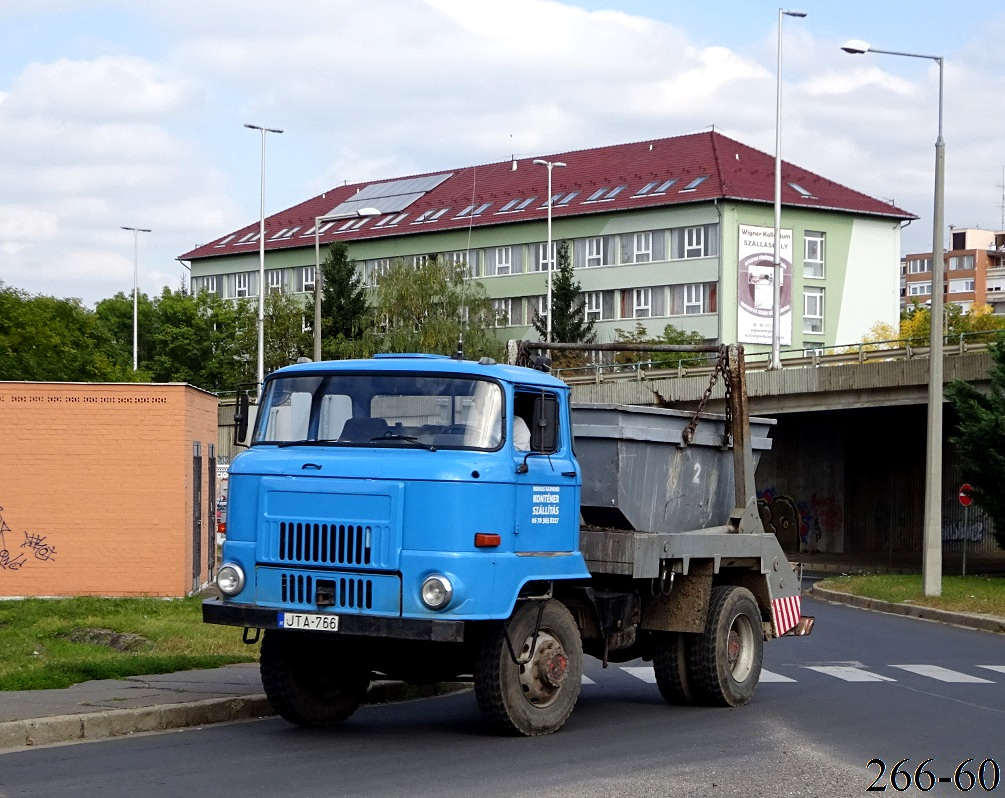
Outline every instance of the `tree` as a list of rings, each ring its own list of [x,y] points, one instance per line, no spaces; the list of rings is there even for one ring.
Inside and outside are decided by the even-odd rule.
[[[552,287],[552,299],[550,311],[552,317],[551,330],[553,342],[565,343],[589,343],[595,341],[594,321],[585,319],[585,302],[582,296],[580,283],[575,279],[568,241],[562,241],[558,246],[557,256],[558,270],[553,274]],[[532,324],[543,341],[547,335],[547,320],[535,312]]]
[[[266,294],[265,311],[265,332],[264,365],[266,374],[278,368],[295,363],[299,357],[310,357],[313,347],[311,334],[305,331],[305,315],[303,305],[291,294],[276,292]]]
[[[127,296],[124,292],[118,292],[113,297],[101,300],[96,305],[95,314],[100,324],[108,331],[125,360],[131,363],[133,343],[133,299],[131,295]],[[137,318],[136,326],[138,362],[142,364],[152,357],[150,333],[152,329],[155,311],[150,298],[144,293],[138,293],[136,302]]]
[[[473,358],[488,356],[500,359],[503,354],[503,346],[490,332],[496,321],[495,313],[481,283],[467,279],[467,265],[431,257],[415,266],[400,260],[393,262],[387,272],[377,277],[371,326],[363,333],[363,356],[377,352],[412,352],[454,354],[462,333],[465,357]]]
[[[946,386],[946,395],[959,419],[957,434],[949,439],[956,447],[961,459],[961,477],[974,487],[972,494],[976,504],[986,511],[993,523],[995,537],[1000,547],[1005,548],[1005,474],[1005,334],[1001,334],[989,348],[992,361],[990,372],[991,385],[989,394],[985,396],[970,384],[962,381],[953,381]]]
[[[994,340],[994,334],[998,331],[1005,330],[1005,317],[995,315],[989,305],[974,305],[965,314],[959,304],[951,302],[945,305],[946,323],[945,327],[947,336],[951,338],[966,334],[966,340],[974,342],[988,342]],[[930,308],[915,303],[902,313],[900,325],[900,336],[916,346],[928,346],[930,341],[931,317]]]
[[[113,381],[135,381],[138,376],[131,369],[131,353],[128,359],[111,334],[92,312],[87,309],[76,299],[57,299],[51,296],[33,295],[0,283],[0,380],[72,381],[94,382]]]
[[[323,358],[328,359],[353,356],[358,349],[358,342],[370,320],[367,291],[354,259],[350,258],[347,243],[339,241],[331,245],[321,266],[322,286],[321,349]],[[314,314],[314,295],[310,294],[307,303],[307,317],[313,324]]]
[[[705,339],[700,333],[693,331],[683,331],[671,324],[665,326],[662,336],[658,338],[651,338],[643,322],[637,322],[634,332],[615,327],[615,343],[687,345],[699,345],[705,343]],[[651,362],[651,368],[663,369],[675,368],[679,365],[699,365],[707,361],[707,353],[669,352],[645,352],[617,352],[614,358],[615,363],[628,364]]]

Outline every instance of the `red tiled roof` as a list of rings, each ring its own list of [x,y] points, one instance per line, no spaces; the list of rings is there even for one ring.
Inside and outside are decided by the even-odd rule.
[[[566,206],[556,199],[552,218],[725,199],[772,204],[774,196],[774,157],[714,131],[542,156],[545,160],[565,162],[567,167],[553,169],[553,195],[578,192]],[[451,174],[447,179],[399,212],[407,215],[393,228],[388,222],[393,213],[364,219],[356,230],[340,230],[345,222],[339,220],[320,235],[322,241],[371,239],[546,218],[546,169],[528,159],[506,161],[427,174]],[[784,161],[782,167],[782,201],[784,206],[814,208],[897,219],[917,219],[913,214]],[[406,178],[393,178],[338,187],[266,218],[266,248],[270,250],[312,246],[314,218],[323,216],[367,186]],[[179,256],[182,261],[258,250],[258,242],[236,243],[260,227],[258,221]],[[525,200],[535,198],[524,210],[500,211],[512,200]],[[477,207],[491,203],[479,216],[458,218],[469,205]],[[623,187],[613,198],[589,201],[601,189],[611,190]],[[270,241],[280,230],[299,227],[293,237]],[[443,209],[449,209],[433,221],[416,222],[427,210],[432,214]],[[665,181],[677,179],[662,195],[654,195]],[[696,178],[706,178],[691,190],[686,189]],[[639,192],[654,181],[656,185],[640,197]]]

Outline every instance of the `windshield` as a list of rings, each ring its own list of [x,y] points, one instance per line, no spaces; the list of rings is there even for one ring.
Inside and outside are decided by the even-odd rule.
[[[275,378],[267,384],[258,413],[253,443],[289,444],[293,443],[438,449],[451,448],[490,450],[498,448],[502,440],[503,390],[498,384],[484,379],[408,373],[346,373],[323,375],[299,375]]]

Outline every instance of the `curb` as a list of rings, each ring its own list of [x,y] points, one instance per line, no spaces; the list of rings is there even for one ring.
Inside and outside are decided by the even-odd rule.
[[[999,617],[950,611],[920,606],[889,602],[827,589],[814,584],[808,592],[815,597],[825,601],[843,604],[859,608],[949,624],[978,631],[1005,634],[1005,619]]]
[[[271,716],[276,714],[264,694],[211,699],[128,709],[120,709],[0,722],[0,753],[59,743],[100,739],[142,732],[160,731]],[[429,685],[415,686],[400,682],[377,681],[372,684],[363,704],[381,704],[450,694],[471,688],[469,682],[446,682]]]

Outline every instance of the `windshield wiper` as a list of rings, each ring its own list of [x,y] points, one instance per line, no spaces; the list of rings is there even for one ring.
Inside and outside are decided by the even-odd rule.
[[[373,442],[384,440],[402,440],[410,442],[434,452],[438,450],[434,445],[424,442],[415,437],[393,432],[387,432],[382,435],[369,439]]]
[[[293,446],[307,446],[328,445],[338,443],[340,442],[335,439],[314,439],[310,440],[290,441],[281,442],[277,444],[277,447],[282,448]]]

